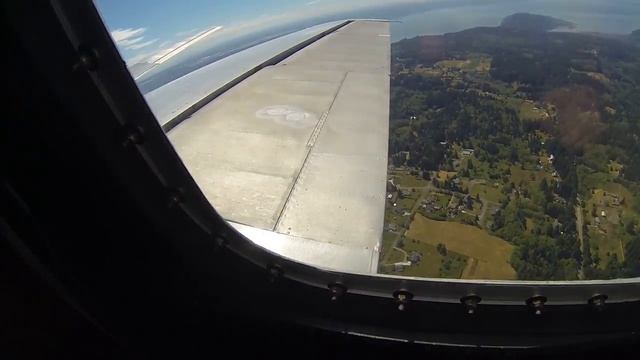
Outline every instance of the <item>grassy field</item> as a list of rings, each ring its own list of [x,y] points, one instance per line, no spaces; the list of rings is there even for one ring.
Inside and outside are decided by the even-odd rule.
[[[416,200],[413,198],[402,198],[397,201],[397,206],[404,209],[411,210],[411,209],[415,203]]]
[[[622,164],[619,163],[615,161],[610,161],[609,164],[609,174],[615,177],[618,177],[623,168]]]
[[[522,181],[526,182],[534,182],[538,185],[542,179],[545,178],[549,181],[553,179],[551,175],[545,171],[539,170],[540,171],[524,170],[517,166],[514,165],[510,167],[511,175],[510,177],[512,182],[517,185]]]
[[[407,218],[400,215],[402,214],[396,214],[390,209],[386,209],[385,214],[385,224],[395,224],[398,228],[402,227],[406,219]]]
[[[589,230],[590,238],[590,243],[593,253],[595,250],[596,245],[598,250],[597,252],[600,259],[599,264],[599,268],[604,269],[608,263],[610,258],[614,254],[616,254],[619,261],[623,260],[623,250],[621,246],[619,238],[614,236],[614,234],[600,234],[597,229],[592,228]]]
[[[490,56],[482,54],[470,54],[467,60],[457,60],[453,59],[449,60],[443,60],[438,62],[434,64],[434,68],[439,68],[444,69],[455,70],[459,69],[467,71],[478,72],[486,72],[490,71],[492,58]]]
[[[469,56],[469,62],[466,66],[466,69],[478,72],[489,72],[491,68],[492,57],[487,55],[481,54],[473,54]]]
[[[398,173],[393,175],[394,183],[399,186],[406,187],[423,187],[427,185],[428,181],[415,175]]]
[[[436,221],[428,219],[421,215],[417,214],[406,235],[408,239],[414,239],[436,247],[438,243],[444,243],[449,250],[477,260],[476,270],[465,275],[469,278],[480,279],[516,279],[516,273],[509,263],[510,257],[514,246],[499,238],[491,235],[485,231],[474,226],[451,222]]]
[[[438,171],[437,175],[437,179],[442,183],[446,180],[451,178],[458,173],[456,172]]]
[[[386,231],[383,232],[382,245],[382,251],[387,251],[385,250],[390,249],[396,236],[396,234]]]
[[[388,264],[392,264],[405,261],[405,254],[400,251],[394,248],[390,249],[390,255],[387,261]]]
[[[439,68],[456,69],[460,69],[466,67],[470,62],[467,60],[442,60],[434,64],[434,67]]]
[[[446,194],[437,193],[437,203],[440,207],[445,208],[448,206],[451,196]]]
[[[469,193],[475,198],[479,194],[481,198],[494,202],[498,202],[502,200],[504,196],[499,189],[492,186],[487,185],[483,184],[476,184],[471,187]]]
[[[589,192],[588,199],[585,205],[586,214],[585,218],[593,225],[596,224],[595,219],[592,215],[592,210],[595,204],[596,214],[599,218],[600,222],[599,228],[593,227],[589,229],[590,239],[590,243],[593,252],[597,246],[597,252],[600,259],[599,268],[605,268],[609,261],[610,257],[615,253],[620,261],[623,259],[623,248],[628,236],[620,224],[625,224],[630,220],[635,219],[636,223],[640,221],[640,216],[632,209],[633,197],[630,191],[622,185],[617,183],[611,182],[596,184],[604,188],[596,188]],[[610,203],[611,198],[605,195],[605,188],[607,192],[617,194],[625,199],[624,203],[618,206],[614,206]],[[606,217],[600,215],[604,209]]]
[[[533,103],[516,98],[507,98],[506,100],[507,104],[517,110],[520,118],[524,120],[537,120],[543,118],[545,114],[545,111],[537,108]]]
[[[449,250],[444,257],[437,251],[436,246],[416,240],[406,239],[403,248],[408,254],[412,251],[416,251],[423,255],[420,262],[404,269],[402,272],[396,272],[391,269],[386,273],[395,274],[401,274],[405,276],[426,277],[460,278],[467,262],[467,257]]]

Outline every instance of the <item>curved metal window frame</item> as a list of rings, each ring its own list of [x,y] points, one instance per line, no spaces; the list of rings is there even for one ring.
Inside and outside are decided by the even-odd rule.
[[[640,301],[640,278],[580,281],[514,281],[419,278],[384,275],[344,273],[317,268],[291,260],[259,247],[235,230],[222,219],[206,199],[174,150],[127,70],[117,50],[92,3],[51,1],[52,6],[69,40],[78,53],[78,62],[74,66],[74,71],[86,71],[107,102],[122,128],[122,137],[112,142],[110,146],[132,146],[141,156],[144,162],[166,189],[167,206],[177,207],[214,241],[267,270],[274,277],[282,276],[306,284],[326,289],[336,297],[351,293],[382,298],[395,298],[401,305],[409,300],[448,303],[465,303],[473,308],[480,300],[483,304],[531,306],[542,303],[549,305],[586,305],[605,299],[608,304]],[[87,130],[98,138],[102,136],[99,126],[87,126]],[[132,158],[129,163],[122,166],[141,166]]]

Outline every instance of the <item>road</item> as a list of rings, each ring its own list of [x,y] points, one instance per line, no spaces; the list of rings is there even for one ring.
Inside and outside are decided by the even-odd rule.
[[[412,190],[421,191],[419,196],[414,203],[410,211],[413,215],[417,209],[420,205],[425,194],[429,193],[433,187],[433,185],[429,183],[427,186],[421,187],[408,187],[396,186],[400,190]],[[395,237],[390,250],[397,247],[400,240],[406,229],[403,225],[399,232],[395,233]],[[386,265],[391,252],[392,251],[385,251],[384,257],[380,261],[381,264]]]
[[[430,182],[429,184],[423,187],[411,187],[397,186],[398,190],[420,191],[420,195],[416,200],[410,211],[411,214],[415,214],[425,195],[430,193],[433,189],[441,193],[451,194],[453,199],[454,194],[460,196],[464,196],[465,194],[450,191],[434,187]],[[479,224],[483,224],[488,207],[497,206],[500,204],[481,198],[480,199],[482,204],[482,212],[479,218]],[[399,241],[407,229],[404,225],[398,232],[393,232],[395,236],[391,248],[397,248]],[[380,264],[386,265],[391,252],[392,251],[385,251],[383,258],[380,260]]]
[[[486,215],[487,212],[490,207],[495,207],[499,206],[499,203],[494,202],[486,200],[487,199],[480,198],[480,200],[482,204],[482,211],[480,215],[479,214],[479,219],[478,224],[483,228],[485,227],[485,223]]]

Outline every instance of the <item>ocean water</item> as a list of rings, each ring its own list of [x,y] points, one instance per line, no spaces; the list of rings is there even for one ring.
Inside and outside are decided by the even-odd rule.
[[[640,27],[640,0],[427,0],[400,6],[391,2],[380,6],[348,11],[309,19],[301,19],[290,24],[279,24],[234,38],[224,39],[225,32],[204,40],[136,80],[142,92],[146,93],[206,65],[233,53],[276,37],[323,23],[350,18],[375,18],[397,20],[391,24],[391,40],[396,41],[421,35],[435,35],[462,30],[478,26],[497,26],[504,17],[517,12],[527,12],[552,16],[574,22],[577,28],[572,31],[581,31],[626,34]]]
[[[551,16],[576,23],[576,31],[596,32],[626,34],[640,27],[640,0],[628,1],[604,0],[588,0],[584,1],[574,0],[563,1],[553,0],[503,1],[477,1],[470,5],[463,5],[447,8],[436,9],[412,14],[399,18],[400,22],[392,24],[392,41],[423,35],[435,35],[458,31],[477,26],[497,26],[504,17],[517,12],[526,12]]]

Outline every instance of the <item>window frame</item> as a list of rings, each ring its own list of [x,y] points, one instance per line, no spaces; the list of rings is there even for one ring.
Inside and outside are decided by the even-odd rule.
[[[344,273],[317,268],[291,260],[257,246],[226,223],[206,199],[171,145],[130,75],[94,6],[90,1],[62,2],[53,0],[51,5],[70,43],[77,51],[78,63],[74,65],[74,71],[86,72],[111,109],[123,135],[114,141],[102,141],[104,153],[123,146],[133,147],[140,156],[121,164],[124,169],[146,166],[165,187],[167,206],[177,208],[212,241],[267,271],[274,278],[282,277],[304,284],[324,289],[331,293],[347,296],[354,294],[394,300],[398,302],[427,302],[460,304],[467,295],[478,295],[481,305],[501,305],[531,307],[531,299],[537,296],[546,297],[546,305],[568,305],[589,306],[594,296],[607,295],[606,306],[640,301],[640,277],[609,280],[542,281],[463,280],[457,279],[417,278],[378,274],[362,274]],[[103,137],[101,126],[86,126],[96,139]],[[145,186],[140,180],[132,179],[139,186]]]

